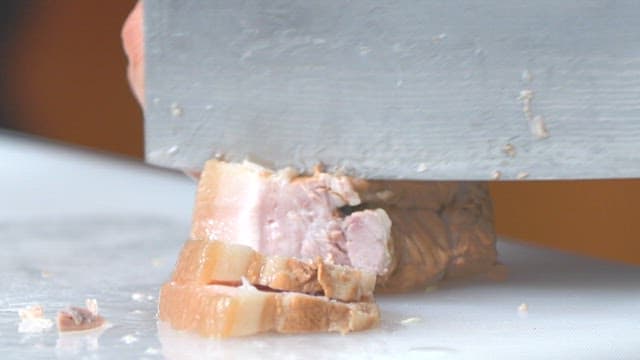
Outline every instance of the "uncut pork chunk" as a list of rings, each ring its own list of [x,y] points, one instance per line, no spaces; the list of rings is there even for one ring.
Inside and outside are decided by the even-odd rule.
[[[159,319],[170,323],[174,329],[192,331],[204,336],[222,338],[236,336],[245,336],[270,331],[282,333],[324,332],[329,331],[344,333],[369,329],[378,325],[380,316],[377,304],[370,302],[358,302],[346,303],[332,300],[322,296],[314,296],[298,293],[261,291],[246,285],[235,287],[217,285],[181,284],[170,282],[162,286],[159,299]]]
[[[482,182],[444,182],[392,181],[370,181],[354,180],[354,189],[361,195],[363,203],[373,207],[383,207],[392,221],[392,235],[396,265],[386,276],[378,278],[377,291],[388,292],[400,292],[423,288],[442,279],[461,277],[486,272],[496,265],[497,256],[492,204],[487,184]]]
[[[216,240],[247,245],[264,254],[303,259],[314,259],[320,255],[325,261],[378,273],[377,289],[386,292],[399,292],[422,288],[441,279],[487,271],[496,263],[496,254],[491,202],[486,184],[474,182],[367,181],[317,172],[311,176],[301,176],[286,170],[274,172],[250,163],[236,164],[212,160],[207,162],[200,179],[194,212],[191,239],[198,240]]]

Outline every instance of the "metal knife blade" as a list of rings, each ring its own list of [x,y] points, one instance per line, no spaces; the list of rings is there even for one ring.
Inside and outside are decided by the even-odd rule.
[[[640,20],[640,8],[635,1],[499,0],[422,1],[414,0],[382,1],[231,0],[205,1],[156,0],[144,2],[146,74],[145,127],[146,160],[153,164],[189,170],[199,170],[206,159],[217,157],[235,161],[249,159],[274,168],[289,166],[308,171],[318,163],[367,178],[437,180],[618,178],[640,176]]]

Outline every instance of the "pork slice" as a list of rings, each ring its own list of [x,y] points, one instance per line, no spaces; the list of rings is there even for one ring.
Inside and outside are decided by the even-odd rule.
[[[316,294],[343,301],[360,301],[372,298],[376,279],[376,273],[328,263],[319,258],[306,261],[278,256],[265,256],[244,245],[226,243],[218,241],[189,240],[184,245],[175,269],[172,280],[179,284],[191,283],[203,285],[214,284],[240,285],[243,278],[252,284],[276,290]]]
[[[379,322],[379,309],[375,303],[365,302],[345,303],[318,296],[286,292],[271,292],[261,291],[251,286],[234,287],[218,285],[179,284],[175,282],[168,282],[161,288],[158,315],[160,320],[169,323],[174,329],[192,331],[204,336],[221,338],[236,336],[245,336],[270,331],[282,333],[323,332],[330,331],[342,333],[365,330],[376,326]]]
[[[237,164],[211,160],[206,163],[199,182],[190,238],[194,240],[218,240],[223,242],[246,245],[263,254],[304,259],[314,259],[319,256],[329,262],[341,265],[357,264],[366,270],[382,275],[392,270],[393,258],[390,234],[391,223],[384,210],[355,211],[346,218],[339,209],[346,206],[353,207],[360,204],[360,197],[353,187],[350,177],[332,175],[318,171],[313,176],[299,176],[290,170],[274,172],[250,163]],[[361,258],[368,248],[366,262]],[[349,255],[349,251],[354,251],[354,256]]]

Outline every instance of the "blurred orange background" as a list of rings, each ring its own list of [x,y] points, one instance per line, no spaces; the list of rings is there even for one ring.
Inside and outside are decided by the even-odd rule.
[[[10,40],[3,55],[5,64],[0,81],[5,98],[6,127],[70,143],[142,159],[143,151],[142,115],[128,88],[125,76],[126,61],[121,47],[120,29],[135,0],[67,0],[63,1],[45,1],[17,2],[15,22],[5,35]],[[502,235],[574,252],[640,265],[640,179],[609,181],[494,182],[490,184],[495,206],[497,231]]]

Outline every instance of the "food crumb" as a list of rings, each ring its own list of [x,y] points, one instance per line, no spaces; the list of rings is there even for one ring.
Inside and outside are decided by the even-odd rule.
[[[418,317],[411,317],[404,319],[399,322],[404,325],[410,324],[417,323],[422,321],[422,319]]]
[[[501,174],[502,175],[500,171],[496,170],[494,171],[493,171],[492,175],[492,179],[495,180],[499,180],[501,178]]]
[[[517,309],[519,313],[524,314],[528,313],[528,305],[527,303],[523,303],[519,305]]]
[[[18,312],[20,319],[22,320],[38,318],[42,318],[44,314],[44,311],[41,305],[37,304],[36,305],[28,306],[22,309],[19,309]]]
[[[18,327],[18,333],[36,333],[43,332],[50,329],[53,325],[53,321],[44,317],[44,311],[41,305],[32,305],[18,310],[18,314],[21,320]]]
[[[131,295],[131,299],[135,301],[139,301],[139,302],[143,301],[145,297],[144,294],[137,292],[136,292]]]
[[[178,117],[182,116],[183,112],[183,111],[182,107],[178,104],[174,102],[175,103],[172,103],[170,107],[172,116],[177,117]]]
[[[150,355],[156,355],[160,353],[160,352],[157,348],[149,347],[145,350],[145,352],[143,353]]]
[[[425,172],[428,168],[426,164],[427,163],[421,163],[417,165],[416,171],[419,173]]]
[[[526,179],[529,175],[529,173],[527,172],[522,171],[517,173],[516,178],[519,180]]]
[[[41,277],[47,279],[45,278],[49,278],[53,275],[50,272],[43,270],[41,272]]]
[[[156,268],[160,267],[164,263],[162,259],[158,258],[155,258],[151,259],[151,265]]]
[[[129,334],[124,336],[120,339],[120,340],[126,344],[130,344],[134,343],[138,341],[138,338],[131,334]]]
[[[87,299],[85,303],[87,308],[71,307],[58,312],[57,320],[58,330],[62,332],[80,331],[91,330],[99,328],[105,323],[105,319],[98,314],[98,307],[96,299]]]
[[[515,157],[516,153],[516,150],[514,145],[510,143],[508,143],[503,146],[502,150],[507,156],[511,157]]]
[[[446,39],[447,35],[446,33],[441,33],[432,37],[432,41],[435,43],[437,43],[445,39]]]

